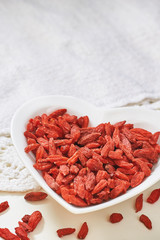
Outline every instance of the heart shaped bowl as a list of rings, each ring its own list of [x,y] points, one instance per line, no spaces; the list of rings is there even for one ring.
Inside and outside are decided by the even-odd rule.
[[[106,208],[112,206],[128,199],[136,195],[155,184],[160,178],[160,160],[153,167],[151,175],[144,180],[141,184],[134,188],[128,190],[125,194],[121,195],[116,198],[103,203],[91,206],[83,207],[77,207],[72,205],[68,203],[60,196],[56,193],[47,185],[42,176],[40,171],[37,171],[33,166],[35,159],[34,155],[31,152],[27,154],[24,151],[24,149],[27,145],[24,133],[26,129],[26,125],[29,119],[44,113],[48,114],[59,108],[66,108],[69,114],[73,114],[79,117],[81,116],[88,115],[90,122],[90,126],[96,126],[101,123],[110,122],[113,124],[120,121],[125,120],[129,123],[133,123],[134,127],[138,127],[143,128],[152,132],[153,133],[160,130],[160,111],[148,110],[141,107],[127,107],[108,109],[102,108],[98,108],[82,100],[68,96],[50,95],[52,96],[45,96],[33,99],[26,103],[17,110],[12,119],[11,124],[11,135],[13,143],[21,159],[26,167],[30,172],[34,178],[45,191],[55,200],[65,208],[71,212],[77,214],[87,213]]]

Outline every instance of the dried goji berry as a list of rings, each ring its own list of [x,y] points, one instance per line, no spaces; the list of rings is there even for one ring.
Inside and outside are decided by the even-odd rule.
[[[60,236],[60,238],[64,236],[69,235],[75,232],[76,229],[74,228],[62,228],[60,229],[59,229],[56,231],[59,238]]]
[[[11,231],[7,228],[0,228],[0,237],[6,240],[21,240],[18,236],[10,232]]]
[[[87,161],[86,166],[92,171],[94,171],[103,170],[103,166],[102,162],[99,161],[91,158]]]
[[[111,176],[106,172],[108,171],[103,170],[99,170],[96,175],[96,180],[97,184],[100,180],[105,179],[107,179]]]
[[[43,192],[30,192],[26,194],[25,194],[24,198],[26,199],[24,200],[31,201],[37,201],[45,199],[48,195],[47,193]]]
[[[36,143],[28,145],[25,149],[26,154],[27,153],[33,150],[38,148],[39,144]]]
[[[22,221],[26,223],[28,223],[30,216],[29,214],[25,214],[22,218]]]
[[[46,172],[45,172],[43,176],[44,179],[48,185],[48,186],[54,190],[57,190],[59,187],[58,183],[55,181],[55,179]]]
[[[144,177],[144,172],[136,172],[131,179],[131,187],[133,188],[137,186],[143,181]]]
[[[93,195],[99,192],[108,185],[108,184],[107,180],[103,179],[101,179],[94,188],[92,192]]]
[[[135,208],[136,212],[141,211],[143,206],[143,194],[140,194],[136,199],[135,204]]]
[[[79,145],[83,146],[87,144],[95,141],[100,135],[100,133],[90,133],[92,134],[88,134],[81,137],[78,142]]]
[[[68,175],[70,171],[68,166],[66,165],[61,165],[59,169],[59,172],[63,174],[63,176],[64,176]]]
[[[160,189],[154,189],[150,194],[148,198],[147,197],[147,202],[153,204],[154,203],[159,199],[160,195]]]
[[[70,157],[67,161],[67,162],[69,165],[74,164],[77,162],[79,155],[77,150],[72,156],[73,157]]]
[[[28,233],[32,231],[32,228],[27,224],[29,223],[19,221],[19,223],[18,221],[19,227],[23,228],[25,232],[26,231]],[[29,220],[28,219],[28,221],[29,221]]]
[[[123,155],[123,153],[121,149],[117,149],[114,151],[109,151],[108,156],[109,157],[112,159],[123,159],[122,153]]]
[[[103,157],[107,157],[109,152],[109,151],[113,151],[114,149],[114,143],[111,137],[109,136],[104,137],[106,138],[107,142],[106,143],[103,147],[101,151],[101,156]]]
[[[50,113],[49,118],[54,118],[60,116],[61,116],[66,113],[67,109],[63,108],[65,109],[60,109],[53,111],[55,112]]]
[[[28,225],[32,230],[33,231],[36,227],[42,218],[42,215],[40,211],[34,211],[30,216],[28,223]]]
[[[120,222],[123,218],[123,215],[120,213],[113,213],[111,214],[109,219],[111,223],[116,223]]]
[[[29,238],[27,236],[27,232],[21,227],[16,227],[15,230],[15,232],[20,239],[23,240],[29,240]]]
[[[116,186],[111,190],[110,194],[110,198],[115,198],[121,194],[124,190],[124,185],[122,184],[120,184]]]
[[[0,203],[0,213],[6,210],[9,206],[8,201],[3,201],[5,202]]]
[[[81,227],[78,233],[77,238],[80,239],[85,239],[86,235],[87,237],[88,231],[88,227],[87,222],[84,222]]]
[[[74,185],[74,189],[79,197],[83,199],[84,199],[85,195],[85,187],[84,180],[82,176],[77,176],[74,178],[73,187]]]
[[[85,187],[87,191],[92,191],[95,186],[96,181],[95,174],[92,172],[91,172],[87,174],[85,182]]]
[[[143,214],[139,217],[140,222],[141,222],[147,227],[145,228],[152,229],[152,223],[148,216],[147,216]]]

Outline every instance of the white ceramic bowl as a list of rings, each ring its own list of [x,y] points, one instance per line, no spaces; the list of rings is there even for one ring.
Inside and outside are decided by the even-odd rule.
[[[46,96],[33,99],[26,103],[17,110],[12,119],[11,126],[11,136],[15,147],[20,157],[24,164],[28,169],[34,178],[49,195],[60,204],[71,212],[77,214],[85,213],[94,211],[102,209],[116,204],[128,199],[138,194],[151,186],[157,182],[160,178],[160,161],[155,165],[152,172],[150,176],[143,181],[140,185],[134,188],[129,190],[124,194],[116,198],[100,204],[86,207],[77,207],[70,204],[65,201],[62,197],[57,194],[49,187],[41,176],[41,172],[36,170],[33,166],[34,161],[34,157],[32,153],[26,154],[23,149],[27,146],[25,136],[24,138],[24,133],[26,125],[29,119],[37,115],[44,113],[50,114],[53,110],[61,108],[67,108],[68,113],[77,115],[78,116],[88,115],[90,120],[90,125],[95,126],[101,123],[110,121],[113,124],[119,121],[125,120],[129,123],[133,123],[135,127],[141,127],[153,132],[160,130],[160,112],[158,111],[149,110],[138,107],[127,107],[108,109],[102,108],[98,108],[82,100],[75,98],[67,96],[50,96]]]

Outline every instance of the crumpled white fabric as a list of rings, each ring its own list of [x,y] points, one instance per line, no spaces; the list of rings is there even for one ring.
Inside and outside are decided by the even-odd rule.
[[[0,126],[1,138],[3,130],[10,127],[10,122],[14,113],[19,106],[28,100],[35,97],[54,94],[69,95],[76,97],[82,98],[98,106],[105,106],[106,108],[141,104],[153,109],[160,108],[160,69],[159,65],[160,61],[160,30],[159,26],[160,18],[159,12],[160,6],[160,1],[156,0],[132,0],[134,1],[120,0],[109,1],[103,0],[94,1],[86,0],[60,0],[27,0],[15,0],[9,1],[0,1],[0,117]],[[5,190],[3,182],[8,191],[23,191],[25,183],[27,187],[24,189],[36,188],[37,184],[26,170],[16,154],[10,138],[4,136],[5,141],[0,141],[0,190]],[[11,159],[17,168],[9,168],[4,161],[4,155],[11,163]],[[10,183],[5,177],[8,169],[12,175]],[[8,150],[3,150],[3,146]]]
[[[79,1],[75,0],[51,0],[13,0],[11,1],[0,1],[0,94],[1,98],[0,105],[0,125],[2,129],[9,126],[11,118],[14,112],[21,104],[30,99],[37,96],[52,94],[56,94],[69,95],[82,98],[98,106],[114,107],[121,106],[131,103],[136,103],[147,98],[156,99],[160,99],[160,40],[160,26],[159,28],[160,16],[159,12],[160,6],[160,1],[156,0],[135,0],[131,1],[125,0],[116,0],[112,1],[100,0],[96,1],[84,0]]]

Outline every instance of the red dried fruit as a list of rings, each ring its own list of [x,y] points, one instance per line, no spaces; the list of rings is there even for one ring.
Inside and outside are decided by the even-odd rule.
[[[103,179],[101,179],[94,188],[92,192],[93,195],[99,192],[108,185],[108,184],[107,180]]]
[[[42,159],[44,154],[44,147],[40,145],[37,149],[36,154],[36,162],[38,159]]]
[[[29,138],[28,137],[27,142],[28,145],[37,143],[35,139],[31,138]]]
[[[74,178],[73,185],[74,189],[78,196],[83,199],[85,198],[85,187],[84,178],[81,176],[77,176]]]
[[[6,210],[9,206],[8,201],[3,201],[5,202],[0,203],[0,213]]]
[[[91,172],[87,174],[85,182],[85,187],[87,191],[92,191],[95,186],[96,181],[95,176],[93,172]]]
[[[88,134],[81,137],[78,142],[79,145],[83,146],[87,144],[95,141],[100,135],[100,133],[90,133],[92,134]]]
[[[78,159],[79,155],[78,151],[77,151],[71,156],[73,157],[70,157],[67,161],[68,164],[71,165],[76,163]]]
[[[135,208],[136,212],[141,211],[143,206],[143,194],[140,194],[136,199],[135,204]]]
[[[106,179],[110,178],[110,175],[106,172],[108,171],[100,170],[99,170],[96,175],[96,181],[97,183],[101,181],[99,180]]]
[[[30,216],[28,223],[28,225],[31,229],[32,232],[36,227],[42,218],[42,215],[40,211],[34,211]]]
[[[76,206],[82,207],[86,207],[87,206],[86,202],[82,200],[82,199],[78,197],[73,195],[69,195],[69,199],[68,203],[70,203]]]
[[[11,231],[7,228],[0,228],[0,237],[6,240],[21,240],[18,236],[10,232]]]
[[[58,116],[58,124],[61,129],[62,129],[64,134],[66,134],[70,133],[71,127],[71,126],[65,119],[60,116],[59,118]]]
[[[109,136],[107,136],[105,137],[107,142],[106,143],[103,147],[101,151],[101,156],[106,158],[108,155],[109,151],[113,151],[114,149],[114,143],[111,137]]]
[[[106,123],[105,124],[105,129],[106,135],[111,136],[112,136],[112,134],[114,130],[113,124],[112,126],[110,123],[110,122]]]
[[[129,181],[129,179],[127,175],[123,173],[118,170],[115,171],[115,176],[120,179],[122,179],[128,181]]]
[[[54,139],[52,138],[50,138],[48,143],[49,145],[49,155],[53,155],[56,154],[56,147],[54,141]]]
[[[151,171],[147,164],[147,162],[145,162],[139,158],[135,159],[134,158],[134,162],[136,162],[140,167],[142,171],[143,173],[144,171],[144,174],[146,177],[150,175],[151,173]]]
[[[88,160],[86,164],[87,167],[92,171],[94,171],[103,170],[103,166],[102,162],[96,160],[91,158],[91,159]]]
[[[70,171],[68,166],[66,165],[61,165],[59,169],[59,172],[62,173],[63,177],[64,176],[68,175]]]
[[[30,217],[31,216],[27,214],[23,216],[22,219],[23,222],[28,223]]]
[[[70,173],[73,174],[77,174],[79,172],[79,168],[75,165],[71,165],[70,168]]]
[[[73,156],[73,155],[77,150],[74,144],[72,144],[71,143],[70,148],[68,152],[68,156],[69,158]]]
[[[148,198],[147,197],[147,202],[152,204],[156,202],[156,200],[157,202],[160,196],[160,189],[154,189],[150,194]]]
[[[123,159],[123,155],[122,157],[123,151],[121,149],[117,149],[114,151],[109,151],[108,156],[109,158],[114,159]]]
[[[16,227],[15,230],[15,232],[20,239],[23,240],[29,240],[29,238],[27,236],[27,232],[21,227]]]
[[[25,200],[30,201],[37,201],[45,199],[45,198],[49,195],[44,192],[30,192],[28,193],[24,196]]]
[[[121,121],[114,124],[113,126],[119,128],[123,127],[126,122],[126,120],[122,121]]]
[[[147,216],[143,214],[139,217],[139,221],[143,223],[146,227],[147,228],[150,230],[151,228],[152,230],[152,223],[148,216]]]
[[[26,154],[27,153],[33,150],[38,148],[39,144],[35,143],[36,144],[32,144],[28,145],[25,149]]]
[[[124,190],[124,185],[122,184],[120,184],[116,186],[111,190],[110,194],[110,198],[112,199],[115,198],[121,194]]]
[[[113,137],[112,138],[114,143],[117,149],[118,147],[119,149],[120,137],[120,132],[118,127],[115,127],[113,134]]]
[[[143,181],[144,177],[144,172],[136,172],[131,179],[131,186],[132,188],[137,186]]]
[[[33,166],[35,169],[43,171],[47,171],[53,166],[52,163],[42,162],[43,163],[37,162],[39,163],[35,163]]]
[[[30,138],[37,139],[37,137],[32,133],[28,131],[26,131],[25,130],[24,135],[26,138]]]
[[[59,109],[57,110],[56,110],[49,115],[49,118],[54,118],[60,116],[61,116],[66,113],[67,109]]]
[[[56,231],[59,238],[60,236],[60,238],[64,236],[69,235],[75,232],[75,228],[60,228],[62,229],[59,229]]]
[[[38,137],[40,138],[37,138],[37,142],[41,145],[46,149],[48,150],[49,146],[49,144],[48,140],[42,137]]]
[[[24,222],[20,222],[19,220],[18,225],[19,223],[19,227],[23,228],[25,232],[26,231],[28,233],[32,231],[32,228],[27,224],[29,223]],[[29,221],[29,220],[28,219],[28,221]]]
[[[123,218],[122,214],[118,213],[113,213],[111,214],[109,219],[111,223],[116,223],[120,222]]]
[[[44,180],[45,180],[49,187],[56,191],[57,189],[58,191],[59,185],[58,184],[52,176],[50,176],[46,171],[43,176]]]
[[[88,227],[87,222],[84,222],[81,227],[78,233],[77,238],[80,239],[85,239],[86,235],[87,237],[88,231]]]

